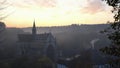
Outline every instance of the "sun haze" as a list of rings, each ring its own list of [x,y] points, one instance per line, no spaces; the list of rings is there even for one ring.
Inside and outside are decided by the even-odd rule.
[[[113,21],[113,14],[110,12],[111,8],[112,7],[109,7],[104,3],[100,0],[13,0],[9,0],[7,1],[10,5],[11,6],[6,9],[6,14],[8,10],[10,12],[12,12],[8,17],[3,20],[6,23],[7,27],[31,27],[33,21],[35,18],[37,26],[58,26],[74,24],[102,24],[107,22],[108,21]]]

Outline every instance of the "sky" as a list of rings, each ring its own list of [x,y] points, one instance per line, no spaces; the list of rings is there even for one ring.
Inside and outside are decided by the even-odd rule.
[[[6,6],[6,4],[10,7],[8,7],[4,10],[7,15],[8,13],[8,15],[5,19],[1,20],[4,21],[8,28],[9,27],[20,27],[18,28],[27,27],[31,27],[33,23],[34,19],[36,21],[36,25],[39,27],[40,26],[61,26],[75,24],[103,24],[108,22],[106,21],[111,21],[111,23],[114,19],[113,18],[113,14],[111,12],[112,8],[106,5],[106,3],[101,0],[7,0],[5,4]],[[1,1],[2,3],[2,0]]]

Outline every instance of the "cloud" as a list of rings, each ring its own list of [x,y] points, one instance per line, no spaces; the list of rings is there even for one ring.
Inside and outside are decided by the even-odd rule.
[[[94,14],[105,10],[105,4],[100,0],[89,0],[85,1],[87,2],[86,6],[81,9],[82,12],[87,13]]]
[[[105,4],[102,4],[104,3],[100,0],[75,0],[77,1],[73,0],[16,0],[12,1],[14,0],[8,0],[12,2],[13,2],[13,6],[16,7],[20,8],[31,9],[36,8],[34,9],[38,8],[36,9],[41,8],[51,8],[56,7],[56,10],[69,13],[78,12],[85,13],[94,14],[105,10]]]
[[[15,0],[10,2],[12,2],[13,3],[13,7],[14,6],[25,8],[30,8],[34,6],[35,7],[55,7],[56,1],[57,0]]]
[[[35,4],[39,5],[37,6],[49,7],[55,7],[56,5],[56,0],[33,0]]]

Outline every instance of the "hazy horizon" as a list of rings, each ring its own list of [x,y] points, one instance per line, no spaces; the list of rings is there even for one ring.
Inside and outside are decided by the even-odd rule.
[[[38,28],[44,28],[57,27],[65,27],[75,25],[81,26],[82,25],[100,25],[109,24],[107,23],[101,23],[99,24],[73,24],[63,25],[51,26],[37,26],[37,23],[36,26]],[[10,27],[6,26],[6,28],[32,28],[33,27],[33,23],[32,22],[31,26],[25,27],[18,27],[12,26]]]

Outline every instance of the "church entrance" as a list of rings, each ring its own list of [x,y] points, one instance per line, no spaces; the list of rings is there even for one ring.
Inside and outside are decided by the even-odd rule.
[[[47,57],[51,59],[53,61],[55,61],[55,48],[51,45],[49,45],[47,49]]]

